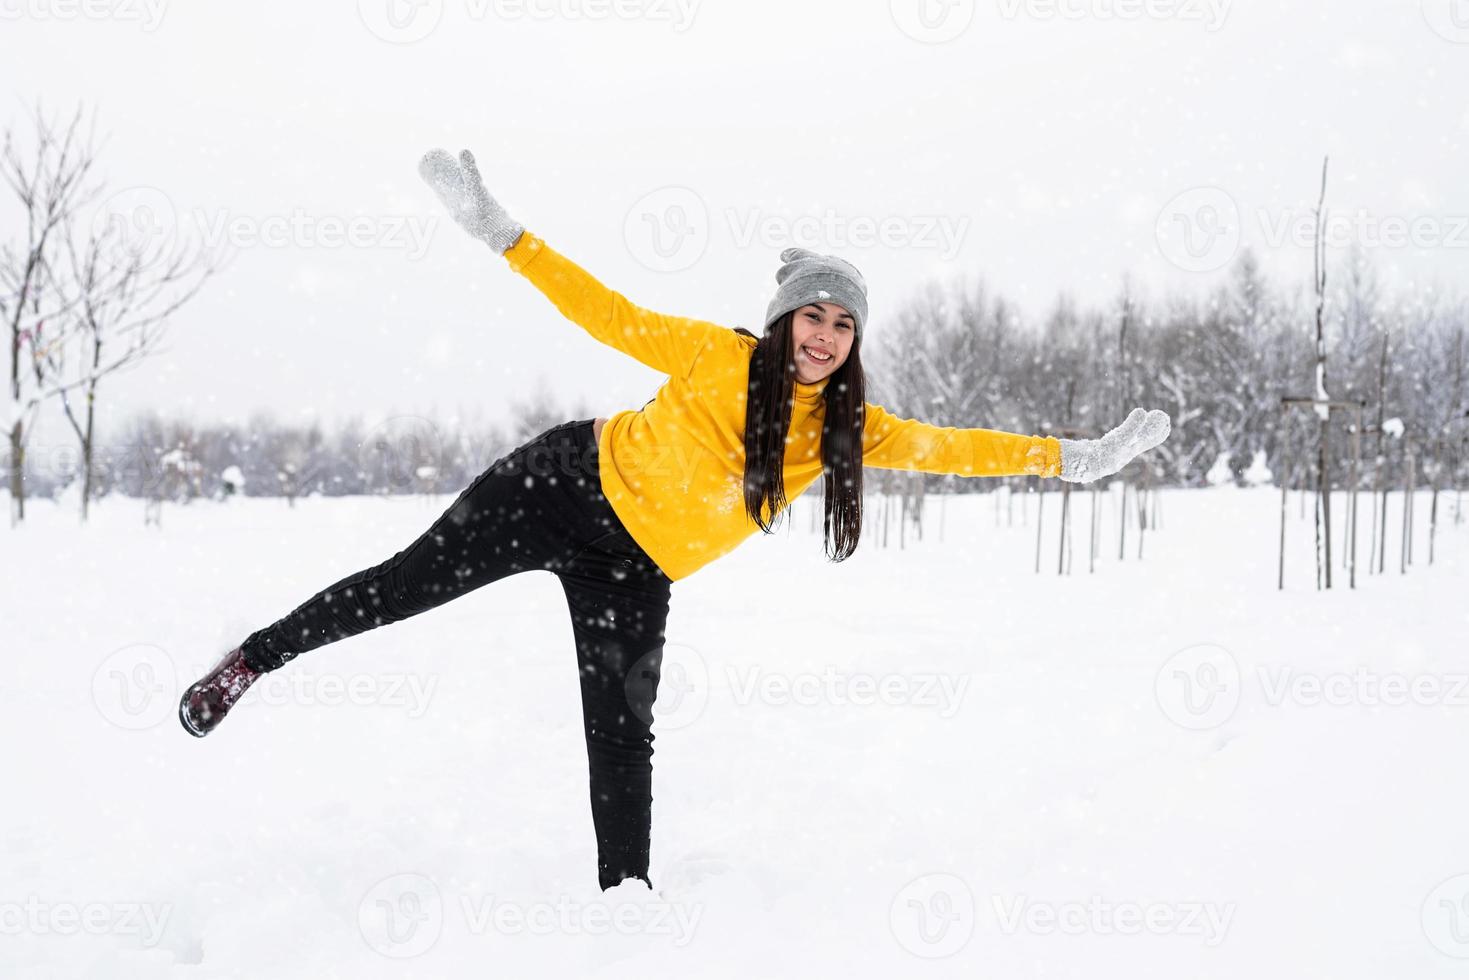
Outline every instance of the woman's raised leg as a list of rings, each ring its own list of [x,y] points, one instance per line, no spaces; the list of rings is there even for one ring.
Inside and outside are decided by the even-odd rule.
[[[566,594],[575,638],[589,770],[590,801],[597,842],[599,883],[604,890],[631,876],[648,882],[651,803],[652,710],[660,675],[671,582],[626,531],[601,490],[592,419],[557,426],[498,461],[476,479],[420,538],[385,562],[350,575],[312,597],[276,623],[255,633],[184,697],[180,711],[186,727],[198,736],[210,731],[257,673],[272,669],[311,649],[427,610],[510,574],[539,568],[556,572]]]
[[[509,575],[530,570],[558,570],[590,540],[606,532],[575,499],[589,490],[600,493],[595,456],[583,452],[566,431],[573,426],[591,426],[592,419],[557,425],[496,461],[469,485],[447,510],[416,540],[384,562],[351,574],[323,589],[276,622],[251,634],[241,645],[244,662],[257,673],[276,669],[295,657],[323,645],[414,616]]]

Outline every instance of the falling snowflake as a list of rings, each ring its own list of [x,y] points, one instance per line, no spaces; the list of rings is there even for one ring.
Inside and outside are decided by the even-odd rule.
[[[744,506],[743,487],[743,475],[729,475],[725,481],[722,494],[715,504],[716,509],[723,513],[728,513]]]

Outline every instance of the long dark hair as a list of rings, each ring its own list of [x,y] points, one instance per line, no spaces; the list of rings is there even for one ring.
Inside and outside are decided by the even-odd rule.
[[[751,356],[746,404],[744,440],[745,446],[744,495],[746,513],[766,533],[771,533],[786,504],[783,473],[785,449],[792,413],[796,375],[792,326],[795,311],[789,311],[773,322],[761,338],[740,327],[735,331],[757,341]],[[855,337],[847,360],[830,376],[823,391],[824,415],[821,438],[821,455],[824,479],[824,550],[832,561],[842,561],[855,552],[861,534],[863,489],[862,436],[865,381],[860,359],[860,334]]]

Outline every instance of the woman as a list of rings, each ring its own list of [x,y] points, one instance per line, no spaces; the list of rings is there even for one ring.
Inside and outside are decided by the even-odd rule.
[[[670,377],[644,408],[557,425],[498,460],[473,481],[421,537],[390,559],[331,585],[270,626],[254,632],[183,696],[180,721],[196,737],[210,733],[256,678],[319,646],[415,615],[513,573],[540,569],[556,573],[567,597],[577,650],[601,888],[634,876],[648,883],[652,721],[672,583],[731,550],[758,528],[768,533],[788,502],[824,475],[825,545],[833,561],[852,555],[861,532],[862,466],[975,476],[1027,474],[1085,482],[1114,472],[1169,433],[1166,414],[1135,409],[1124,424],[1098,440],[1069,440],[980,429],[942,428],[895,416],[865,401],[859,342],[867,315],[866,284],[854,266],[797,247],[782,251],[776,292],[766,311],[764,336],[638,308],[517,224],[486,191],[469,150],[456,159],[439,149],[424,156],[419,171],[466,231],[485,242],[587,332]]]

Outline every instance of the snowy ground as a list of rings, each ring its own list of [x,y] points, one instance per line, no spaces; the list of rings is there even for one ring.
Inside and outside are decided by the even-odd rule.
[[[1427,566],[1427,494],[1421,495],[1413,569],[1397,574],[1397,501],[1388,573],[1318,595],[1310,569],[1309,528],[1291,501],[1289,589],[1275,590],[1278,494],[1223,489],[1168,492],[1143,561],[1117,559],[1115,514],[1105,509],[1103,560],[1092,575],[1079,537],[1071,577],[1054,574],[1056,509],[1046,511],[1044,572],[1033,572],[1034,522],[998,527],[990,498],[950,500],[944,536],[898,549],[866,545],[845,565],[826,565],[803,497],[793,525],[676,584],[656,741],[653,874],[658,896],[631,882],[605,895],[597,890],[571,635],[559,586],[546,572],[516,576],[411,620],[315,651],[273,676],[208,740],[186,737],[173,715],[178,691],[239,639],[337,578],[387,557],[414,538],[453,499],[245,501],[167,509],[162,530],[143,527],[139,501],[106,500],[89,528],[42,502],[20,530],[0,529],[0,619],[4,640],[0,735],[8,746],[0,824],[0,977],[28,978],[635,976],[726,977],[1461,977],[1469,966],[1469,792],[1460,766],[1469,711],[1469,522],[1440,528],[1435,565]]]

